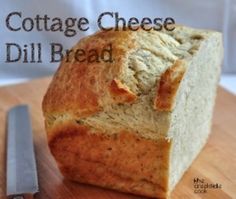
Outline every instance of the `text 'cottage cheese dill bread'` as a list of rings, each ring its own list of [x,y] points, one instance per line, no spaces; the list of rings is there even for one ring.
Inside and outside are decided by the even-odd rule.
[[[115,31],[99,32],[83,39],[73,48],[74,52],[78,49],[83,49],[87,52],[91,49],[102,50],[104,46],[112,44],[112,54],[113,62],[80,62],[73,57],[73,53],[70,54],[70,61],[63,60],[48,89],[43,101],[43,109],[49,145],[50,149],[58,164],[59,169],[66,178],[76,181],[100,186],[121,191],[157,198],[166,198],[175,186],[205,144],[210,131],[212,115],[223,52],[221,34],[213,31],[199,30],[181,26],[177,26],[173,32],[143,31]]]

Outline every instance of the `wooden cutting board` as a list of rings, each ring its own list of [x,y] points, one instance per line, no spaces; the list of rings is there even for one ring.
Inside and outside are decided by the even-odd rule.
[[[41,103],[42,99],[51,78],[45,78],[14,86],[4,87],[0,88],[0,177],[0,198],[5,199],[5,193],[6,174],[5,169],[5,141],[6,137],[5,133],[6,115],[7,110],[14,105],[25,103],[29,105],[31,110],[32,121],[39,179],[40,191],[36,196],[37,199],[136,199],[144,197],[121,193],[93,186],[74,183],[63,179],[57,168],[55,163],[47,147],[46,139],[41,108]],[[173,199],[236,199],[236,97],[219,87],[214,115],[212,132],[208,142],[203,150],[186,173],[171,195]],[[207,188],[205,193],[194,193],[205,190],[196,187],[202,185],[207,186],[207,183],[216,186],[213,188]],[[194,180],[199,182],[194,184]],[[216,187],[218,183],[218,189]]]

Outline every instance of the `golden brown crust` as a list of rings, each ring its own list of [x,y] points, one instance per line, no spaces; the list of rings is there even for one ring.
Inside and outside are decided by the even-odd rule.
[[[51,151],[58,163],[59,167],[64,175],[69,178],[76,181],[102,186],[126,192],[134,193],[152,197],[158,197],[165,198],[168,190],[169,153],[170,153],[171,142],[162,137],[156,141],[145,139],[138,136],[133,132],[121,131],[109,135],[105,133],[71,121],[63,124],[58,124],[48,132],[48,140]]]
[[[58,166],[61,172],[66,178],[70,180],[88,184],[96,185],[98,186],[116,190],[123,192],[141,195],[149,197],[157,198],[167,198],[166,193],[163,193],[163,190],[158,185],[148,181],[144,180],[135,181],[130,178],[126,178],[121,176],[115,172],[109,167],[107,167],[102,164],[96,162],[92,162],[83,160],[79,160],[78,164],[74,167],[70,166]]]
[[[176,62],[163,73],[157,87],[157,92],[156,96],[154,100],[154,108],[159,111],[169,111],[173,110],[175,98],[178,89],[182,79],[185,73],[186,69],[184,62],[181,60],[177,60]]]
[[[113,62],[106,62],[102,61],[98,62],[79,62],[74,59],[74,53],[70,53],[69,59],[64,58],[52,81],[44,98],[43,103],[43,107],[44,115],[63,112],[66,112],[72,115],[76,115],[78,118],[87,116],[100,111],[105,104],[111,104],[120,103],[120,99],[127,99],[127,92],[119,93],[117,98],[110,94],[110,86],[113,80],[117,78],[121,72],[125,62],[128,53],[135,48],[135,43],[132,39],[132,34],[127,31],[113,31],[109,32],[99,32],[92,36],[83,39],[71,50],[76,53],[76,49],[84,49],[87,53],[94,48],[99,53],[110,44],[112,44],[112,57],[114,58]],[[128,96],[128,99],[123,102],[132,101]]]
[[[113,97],[114,97],[115,101],[120,102],[118,103],[132,102],[136,100],[137,98],[136,94],[135,94],[129,90],[130,89],[119,81],[120,80],[115,79],[113,80],[112,81],[110,87],[110,92]]]

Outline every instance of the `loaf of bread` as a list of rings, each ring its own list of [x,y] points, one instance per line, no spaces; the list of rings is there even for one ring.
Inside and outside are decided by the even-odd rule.
[[[174,31],[169,32],[147,31],[142,30],[134,31],[113,31],[99,32],[83,39],[71,50],[83,49],[87,52],[92,49],[99,51],[105,46],[112,44],[112,52],[113,62],[98,61],[94,62],[80,62],[75,60],[71,52],[70,63],[64,59],[56,72],[43,100],[43,109],[48,140],[50,150],[57,162],[60,170],[65,177],[74,181],[91,184],[121,191],[156,198],[166,198],[173,189],[203,147],[207,140],[210,131],[212,115],[223,52],[221,34],[217,32],[204,30],[198,30],[182,26],[177,26]]]

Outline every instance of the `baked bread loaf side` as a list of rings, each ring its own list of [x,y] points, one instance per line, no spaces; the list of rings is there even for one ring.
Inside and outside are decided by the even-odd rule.
[[[131,193],[158,198],[166,198],[203,147],[206,142],[210,131],[212,114],[223,53],[221,34],[213,31],[199,30],[181,26],[177,26],[173,32],[142,31],[118,31],[100,32],[82,39],[72,50],[80,49],[101,51],[103,47],[112,44],[112,52],[113,62],[78,62],[71,53],[70,62],[63,60],[52,81],[43,100],[43,111],[50,150],[55,158],[62,173],[65,177],[72,180],[96,185]]]

